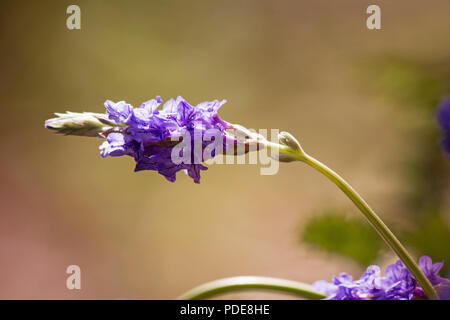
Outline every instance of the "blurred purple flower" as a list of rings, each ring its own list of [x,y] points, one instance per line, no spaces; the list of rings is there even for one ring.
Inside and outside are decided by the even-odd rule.
[[[422,256],[419,260],[418,266],[428,279],[432,285],[437,285],[447,280],[447,279],[440,277],[439,274],[440,269],[444,266],[443,262],[438,262],[433,264],[431,258],[427,256]]]
[[[369,266],[358,280],[352,281],[352,277],[345,273],[341,273],[339,277],[333,277],[331,283],[321,280],[314,283],[313,286],[316,290],[327,295],[326,300],[408,300],[421,298],[425,297],[423,291],[417,284],[418,283],[401,261],[395,263],[387,267],[384,278],[380,276],[380,269],[377,265]],[[439,271],[443,265],[442,262],[433,264],[431,260],[428,256],[422,256],[419,261],[419,267],[429,280],[437,289],[441,299],[450,299],[450,280],[439,276]]]
[[[206,160],[202,151],[210,144],[203,141],[203,136],[207,130],[215,130],[216,135],[227,141],[224,131],[229,128],[229,124],[221,119],[217,115],[218,110],[227,100],[219,101],[204,102],[195,107],[191,105],[181,97],[168,100],[159,111],[158,107],[162,104],[162,100],[159,96],[154,99],[144,102],[139,108],[135,108],[123,101],[115,103],[109,100],[105,102],[106,112],[107,117],[122,126],[110,132],[103,133],[107,140],[100,147],[102,157],[128,155],[134,157],[136,164],[135,171],[148,170],[154,170],[165,176],[171,182],[175,181],[177,171],[184,170],[196,183],[200,183],[200,171],[208,169],[200,163]],[[191,160],[176,164],[172,159],[173,148],[187,136],[191,137],[191,154],[184,155]],[[195,148],[196,142],[201,144],[200,150]],[[183,156],[184,149],[178,156]]]
[[[441,128],[443,130],[444,136],[442,141],[442,145],[447,154],[450,154],[450,98],[444,98],[441,102],[438,108],[437,114],[437,118]]]

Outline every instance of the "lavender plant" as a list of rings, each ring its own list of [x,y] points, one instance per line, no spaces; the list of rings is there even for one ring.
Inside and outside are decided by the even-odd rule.
[[[241,154],[247,152],[252,148],[257,150],[259,136],[243,127],[229,123],[218,117],[217,113],[219,109],[227,100],[219,101],[204,102],[194,107],[181,97],[168,100],[159,111],[158,107],[162,104],[162,100],[159,96],[143,103],[138,109],[123,101],[115,103],[109,100],[105,102],[106,114],[68,112],[64,114],[57,113],[57,118],[50,119],[45,122],[45,127],[65,135],[74,135],[105,138],[100,148],[100,153],[102,157],[132,156],[136,162],[135,171],[148,170],[155,170],[173,183],[176,179],[176,172],[183,170],[193,179],[195,183],[200,183],[200,171],[208,169],[202,163],[207,160],[215,157],[216,153],[232,151],[238,153],[238,143],[242,148]],[[247,139],[240,145],[240,136],[244,135]]]
[[[163,101],[159,96],[136,108],[123,101],[115,103],[109,100],[105,102],[106,114],[67,112],[45,122],[45,127],[61,134],[105,138],[100,148],[101,157],[132,156],[136,163],[135,171],[146,170],[155,170],[173,183],[176,179],[176,173],[182,170],[198,184],[200,180],[200,172],[207,169],[202,163],[222,153],[241,154],[266,148],[272,151],[271,155],[281,162],[303,162],[322,173],[345,193],[400,259],[397,263],[388,267],[384,277],[380,276],[380,269],[377,265],[368,267],[359,280],[353,281],[351,277],[345,273],[333,278],[332,282],[318,281],[313,286],[289,280],[261,277],[237,277],[218,280],[193,289],[180,298],[187,299],[200,299],[231,290],[255,288],[277,290],[313,299],[323,298],[330,299],[406,299],[427,298],[431,299],[448,298],[450,285],[450,280],[439,277],[438,273],[443,263],[432,264],[431,259],[425,256],[420,259],[418,265],[395,236],[364,200],[342,177],[322,163],[306,153],[296,139],[287,132],[280,133],[276,144],[242,126],[225,121],[217,115],[219,109],[226,101],[212,101],[193,106],[181,97],[169,100],[159,109]],[[447,99],[441,106],[438,117],[445,134],[443,145],[446,151],[450,152],[448,143],[450,135],[450,103]]]

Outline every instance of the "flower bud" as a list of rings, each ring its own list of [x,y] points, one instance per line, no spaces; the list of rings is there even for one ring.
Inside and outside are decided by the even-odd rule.
[[[286,132],[281,132],[278,136],[280,145],[281,144],[287,146],[296,151],[299,152],[303,153],[303,151],[299,143],[296,138],[291,135],[290,133]]]
[[[290,162],[299,160],[299,155],[303,155],[304,153],[299,143],[290,133],[286,132],[281,132],[278,136],[280,146],[284,146],[284,148],[279,148],[277,160],[281,162]]]
[[[53,130],[57,133],[68,135],[72,135],[94,137],[101,137],[104,132],[118,126],[122,126],[107,118],[106,114],[88,113],[81,113],[67,112],[65,113],[54,113],[58,117],[46,120],[45,125],[47,129]]]

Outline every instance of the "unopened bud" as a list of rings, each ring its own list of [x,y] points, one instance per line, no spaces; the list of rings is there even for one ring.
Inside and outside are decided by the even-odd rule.
[[[304,153],[300,145],[296,139],[290,134],[286,132],[281,132],[278,136],[278,152],[273,157],[277,160],[281,162],[287,162],[298,161],[302,154]]]
[[[303,151],[299,143],[296,138],[291,135],[290,133],[286,132],[281,132],[278,137],[279,139],[279,143],[281,144],[289,147],[296,151],[302,152],[303,154]]]
[[[86,113],[65,112],[67,113],[54,113],[58,117],[46,120],[45,125],[47,129],[53,130],[60,134],[93,137],[101,137],[103,133],[116,127],[123,126],[107,118],[106,114]]]

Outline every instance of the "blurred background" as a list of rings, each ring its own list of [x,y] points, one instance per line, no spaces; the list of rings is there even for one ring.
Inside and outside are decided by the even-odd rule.
[[[307,151],[343,175],[393,229],[416,257],[426,253],[436,260],[447,260],[442,275],[450,273],[450,165],[439,145],[440,133],[435,120],[435,107],[442,96],[450,93],[450,1],[437,0],[425,5],[423,1],[270,1],[266,0],[226,1],[1,1],[0,10],[2,124],[0,146],[0,299],[171,299],[204,282],[235,275],[260,275],[285,278],[311,283],[346,271],[357,278],[369,263],[384,266],[397,260],[352,204],[331,182],[304,164],[281,164],[277,175],[261,176],[257,165],[213,165],[203,174],[200,186],[180,172],[176,183],[170,183],[153,171],[133,173],[134,161],[128,157],[101,159],[98,149],[101,139],[58,136],[44,129],[44,122],[56,112],[77,111],[104,112],[104,100],[124,100],[135,105],[161,94],[164,100],[181,95],[193,104],[212,99],[228,99],[220,114],[221,118],[253,128],[275,128],[293,133]],[[366,29],[366,9],[371,3],[381,6],[381,30]],[[81,290],[66,289],[66,266],[74,264],[81,266]],[[76,3],[81,9],[81,30],[66,29],[66,7]],[[286,298],[273,293],[243,292],[222,296],[228,298]]]

